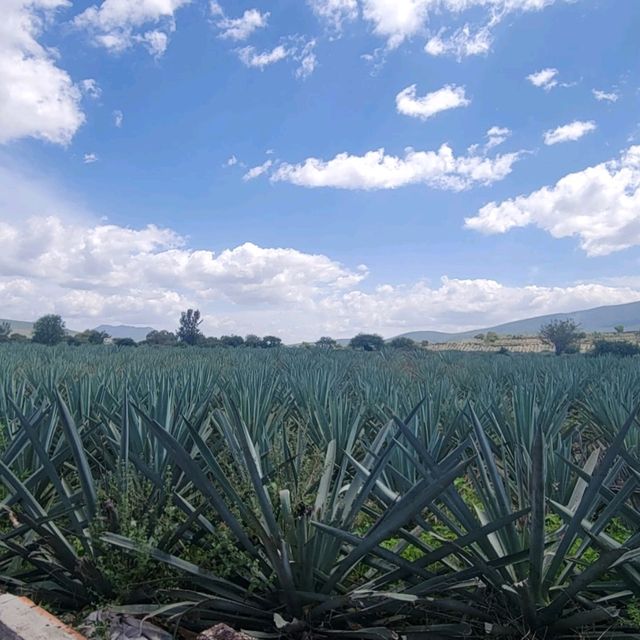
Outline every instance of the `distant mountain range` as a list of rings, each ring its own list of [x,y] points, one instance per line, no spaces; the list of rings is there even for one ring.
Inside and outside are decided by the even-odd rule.
[[[401,334],[402,337],[407,337],[419,342],[425,340],[432,343],[459,342],[471,339],[477,334],[492,331],[500,335],[536,335],[542,325],[553,320],[574,319],[585,332],[613,332],[615,325],[623,325],[626,331],[640,330],[640,301],[625,304],[604,306],[566,313],[551,314],[523,319],[502,324],[463,332],[453,333],[434,331],[415,331]],[[131,338],[138,342],[143,341],[148,333],[155,330],[151,327],[143,327],[124,325],[108,325],[104,324],[94,328],[100,331],[104,331],[114,338]],[[32,332],[33,322],[0,319],[0,322],[9,322],[13,332],[29,336]],[[350,339],[340,339],[339,344],[347,344]],[[77,331],[69,330],[70,335]]]
[[[124,325],[101,325],[94,328],[99,331],[104,331],[114,338],[124,338],[128,337],[133,339],[138,342],[144,340],[149,332],[154,329],[150,327],[140,327]],[[10,324],[12,332],[27,336],[31,336],[33,329],[33,322],[7,319],[0,319],[0,323],[6,322]],[[79,332],[68,329],[67,333],[71,335],[77,334]]]
[[[425,340],[433,343],[454,342],[464,341],[473,338],[476,334],[492,331],[500,335],[537,335],[542,324],[555,320],[572,319],[579,324],[584,332],[613,332],[615,325],[623,325],[626,330],[640,330],[640,301],[624,304],[603,306],[590,309],[571,312],[543,315],[510,322],[494,326],[456,333],[450,333],[434,331],[417,331],[400,334],[419,342]]]
[[[148,333],[154,330],[152,327],[141,327],[125,325],[101,325],[95,328],[96,330],[105,332],[113,338],[130,338],[138,342],[145,340]]]

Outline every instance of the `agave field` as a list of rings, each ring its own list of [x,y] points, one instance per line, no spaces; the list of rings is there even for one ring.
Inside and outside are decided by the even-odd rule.
[[[640,369],[637,359],[413,352],[388,354],[294,349],[51,348],[16,344],[0,348],[0,585],[7,591],[27,594],[57,612],[84,613],[103,606],[151,618],[183,639],[220,621],[260,638],[577,638],[640,638]]]

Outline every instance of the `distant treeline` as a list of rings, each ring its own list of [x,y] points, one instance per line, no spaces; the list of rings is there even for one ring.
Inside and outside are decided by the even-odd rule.
[[[210,348],[218,347],[271,349],[283,346],[282,338],[272,335],[261,336],[250,334],[244,337],[237,335],[224,335],[220,337],[205,336],[200,329],[202,318],[199,310],[189,309],[181,313],[178,329],[174,332],[166,330],[151,330],[143,341],[137,342],[131,338],[111,338],[108,333],[94,329],[88,329],[79,333],[69,334],[64,321],[60,315],[50,314],[40,317],[34,324],[31,338],[11,331],[11,325],[7,322],[0,323],[0,342],[32,342],[52,346],[63,342],[73,346],[111,344],[123,347],[145,345],[164,347],[183,347],[196,346]],[[580,353],[579,344],[585,335],[573,320],[554,320],[540,327],[539,338],[553,347],[556,355]],[[385,349],[404,350],[426,348],[430,345],[426,340],[419,343],[407,337],[400,336],[387,341],[380,335],[361,333],[351,338],[347,345],[350,349],[373,352]],[[591,351],[592,355],[606,355],[631,356],[640,355],[640,347],[636,344],[622,340],[595,339]],[[344,348],[336,340],[328,336],[323,336],[313,343],[301,343],[301,347],[324,349]],[[474,339],[494,344],[498,339],[497,333],[477,334]],[[497,353],[507,356],[510,352],[503,346]],[[623,333],[624,327],[616,326],[616,333]]]

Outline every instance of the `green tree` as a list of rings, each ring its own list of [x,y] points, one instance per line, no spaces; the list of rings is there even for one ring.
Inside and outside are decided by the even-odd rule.
[[[261,338],[254,334],[250,334],[245,337],[244,342],[244,346],[251,348],[259,348],[263,347],[263,343]]]
[[[20,342],[28,342],[29,338],[26,336],[22,334],[13,332],[15,333],[11,333],[10,337],[10,341],[15,343]]]
[[[394,338],[387,343],[389,347],[400,350],[404,350],[415,349],[417,345],[415,341],[411,339],[406,337],[399,336]]]
[[[474,339],[481,341],[484,341],[485,337],[485,334],[483,333],[479,333],[474,336]]]
[[[624,325],[619,324],[619,325],[614,326],[614,329],[616,333],[620,334],[624,333]]]
[[[51,346],[62,342],[65,338],[66,333],[65,324],[60,315],[48,314],[40,318],[34,323],[32,341],[38,343]]]
[[[228,336],[223,336],[220,338],[220,342],[223,346],[232,347],[239,347],[244,344],[244,340],[241,336],[233,335]]]
[[[498,334],[496,332],[490,331],[486,333],[485,338],[484,338],[486,342],[492,343],[496,342],[499,338]]]
[[[175,346],[178,341],[177,336],[173,332],[166,330],[153,330],[146,335],[145,342],[150,345],[167,346]]]
[[[181,313],[180,324],[177,334],[179,340],[184,343],[190,345],[196,345],[202,336],[202,334],[199,327],[202,322],[201,315],[199,310],[188,309],[187,311]]]
[[[265,348],[273,348],[277,347],[282,346],[282,340],[278,337],[270,335],[262,337],[262,346]]]
[[[322,349],[334,349],[338,347],[338,343],[332,337],[324,336],[315,342],[315,346]]]
[[[373,351],[380,351],[384,346],[384,340],[380,335],[374,334],[361,334],[363,333],[357,335],[350,340],[349,347],[356,350]]]
[[[556,355],[560,355],[566,352],[576,351],[579,346],[579,341],[584,337],[584,333],[579,331],[580,327],[573,319],[566,319],[564,320],[554,320],[542,326],[539,335],[542,340],[547,343],[553,345]]]
[[[10,338],[11,330],[11,326],[9,322],[2,322],[0,325],[0,342],[8,342]]]

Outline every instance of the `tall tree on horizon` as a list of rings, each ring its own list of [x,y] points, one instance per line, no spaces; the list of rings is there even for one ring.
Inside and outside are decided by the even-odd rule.
[[[181,313],[180,324],[177,333],[178,339],[188,345],[196,345],[203,335],[200,330],[199,327],[202,322],[200,310],[189,309]]]
[[[33,342],[52,346],[61,342],[65,339],[66,331],[65,324],[60,315],[53,314],[49,314],[39,318],[34,324],[32,340]]]

